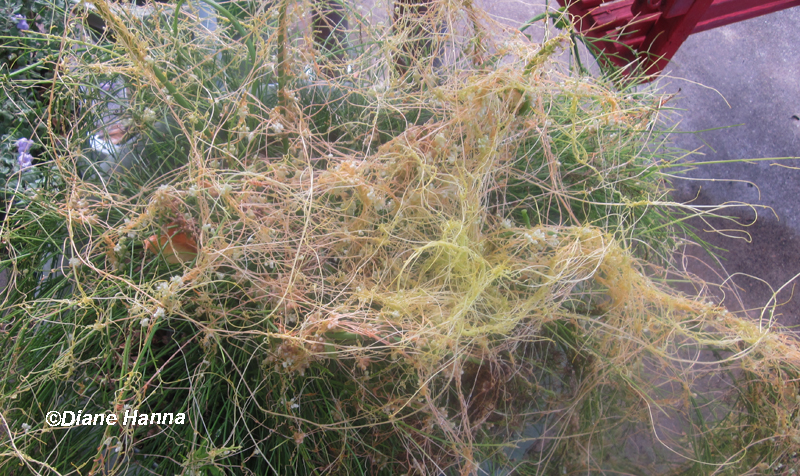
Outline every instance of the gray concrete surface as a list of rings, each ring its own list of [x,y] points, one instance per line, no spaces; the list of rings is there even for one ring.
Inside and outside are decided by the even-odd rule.
[[[681,131],[701,131],[716,128],[724,129],[675,136],[675,144],[683,149],[697,150],[704,155],[693,156],[695,161],[713,161],[800,156],[800,121],[792,116],[800,116],[800,56],[795,35],[800,24],[800,8],[795,8],[690,36],[673,59],[659,83],[667,93],[680,91],[674,104],[681,109],[678,126]],[[703,238],[727,251],[720,254],[722,261],[711,270],[698,261],[690,261],[689,270],[716,282],[726,275],[734,275],[733,281],[740,287],[741,304],[757,316],[757,310],[769,302],[774,290],[785,284],[800,272],[800,159],[784,161],[703,165],[687,175],[691,180],[676,181],[675,198],[684,201],[696,199],[697,204],[717,204],[740,201],[771,208],[758,210],[758,217],[752,225],[738,228],[747,231],[752,238],[752,243],[703,232]],[[777,320],[787,326],[800,326],[800,297],[790,300],[793,288],[789,285],[778,297]],[[741,208],[733,213],[746,220],[756,218],[751,210]],[[728,292],[725,304],[736,309],[738,304]],[[694,250],[691,254],[710,264],[708,257]]]

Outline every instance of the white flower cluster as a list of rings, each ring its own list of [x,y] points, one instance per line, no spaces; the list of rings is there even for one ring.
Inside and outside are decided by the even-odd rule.
[[[490,142],[488,136],[484,136],[477,139],[477,146],[479,153],[484,154],[489,152]]]
[[[367,199],[371,202],[376,202],[380,200],[382,201],[381,193],[372,188],[370,188],[367,194]]]
[[[118,241],[114,248],[114,252],[117,254],[121,254],[125,249],[124,245],[127,239],[127,237],[125,236],[121,236]]]
[[[545,244],[546,240],[545,235],[541,229],[536,229],[538,230],[524,232],[523,235],[527,240],[529,244],[538,247],[536,248],[541,248]]]
[[[285,369],[291,369],[299,359],[297,353],[292,351],[287,347],[285,345],[281,345],[278,350],[278,358],[282,360],[281,366]],[[304,369],[300,369],[301,375],[304,373]]]
[[[144,122],[149,124],[154,122],[157,118],[156,112],[149,108],[146,108],[142,114],[142,119]]]
[[[161,305],[153,316],[156,318],[163,316],[165,312],[165,309],[174,309],[176,305],[179,305],[178,294],[184,284],[183,278],[180,276],[174,276],[170,278],[170,282],[162,281],[155,285],[155,297],[161,302],[162,306]]]
[[[219,187],[218,186],[218,191],[220,195],[224,197],[230,195],[233,189],[231,185],[226,183]]]
[[[360,163],[358,161],[350,159],[351,160],[345,160],[336,165],[333,169],[335,171],[348,171],[355,172],[358,168]]]
[[[434,138],[434,144],[437,148],[442,149],[444,149],[447,145],[447,141],[444,135],[441,132],[436,134]]]
[[[307,348],[299,347],[291,343],[284,343],[279,346],[274,354],[266,359],[267,363],[280,363],[279,367],[290,372],[296,371],[300,376],[304,375],[306,370],[310,367],[311,362],[316,359],[314,354],[324,351],[325,341],[323,337],[319,336],[310,340],[317,341]]]
[[[391,199],[387,201],[381,192],[374,189],[375,188],[370,188],[367,194],[367,200],[375,207],[376,211],[391,210],[394,204]]]

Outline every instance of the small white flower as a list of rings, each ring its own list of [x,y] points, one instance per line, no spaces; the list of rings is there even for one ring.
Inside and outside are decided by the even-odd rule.
[[[145,123],[150,123],[154,122],[157,118],[156,112],[149,108],[146,108],[142,114],[142,118]]]
[[[270,125],[271,129],[276,133],[280,133],[283,132],[284,128],[284,127],[281,123],[277,122],[274,123]]]
[[[148,327],[150,323],[150,319],[148,318],[142,318],[140,322],[141,327]]]
[[[117,253],[121,253],[123,250],[123,248],[121,244],[117,244],[114,248],[114,252]]]
[[[165,309],[159,306],[153,315],[154,318],[157,319],[165,316]]]
[[[545,234],[540,230],[538,229],[532,232],[529,231],[524,233],[524,235],[528,242],[533,245],[541,246],[545,240]]]
[[[26,433],[32,428],[31,425],[30,425],[26,423],[22,423],[21,427]]]
[[[181,276],[174,276],[170,278],[171,283],[173,283],[180,287],[181,286],[183,285],[183,280]]]
[[[436,146],[440,148],[444,148],[447,142],[447,140],[444,135],[440,132],[439,134],[438,132],[434,138],[434,142]]]
[[[79,258],[74,257],[69,259],[69,265],[74,268],[76,268],[80,266],[81,264],[81,262]]]
[[[501,226],[502,224],[503,228],[509,229],[513,227],[513,223],[510,219],[506,218],[502,221]]]

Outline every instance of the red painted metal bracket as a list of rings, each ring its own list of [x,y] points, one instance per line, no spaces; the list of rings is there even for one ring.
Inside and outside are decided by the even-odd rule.
[[[800,6],[800,0],[778,0],[768,1],[738,0],[715,0],[702,19],[698,22],[693,32],[696,33],[725,25],[742,21],[796,6]]]
[[[699,32],[800,5],[800,0],[557,0],[568,11],[578,31],[592,43],[600,60],[607,65],[616,65],[628,74],[635,70],[638,74],[653,77],[661,72],[690,34]]]

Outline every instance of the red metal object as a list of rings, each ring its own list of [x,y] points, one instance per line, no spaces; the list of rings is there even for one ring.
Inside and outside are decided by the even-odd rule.
[[[622,67],[628,74],[635,69],[646,75],[655,75],[661,72],[690,34],[699,32],[800,5],[800,0],[557,0],[569,12],[576,27],[599,51],[601,61]]]

